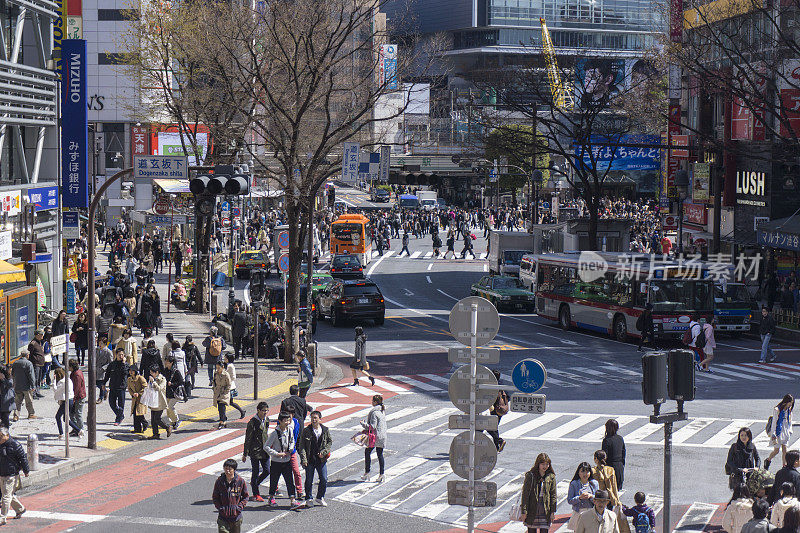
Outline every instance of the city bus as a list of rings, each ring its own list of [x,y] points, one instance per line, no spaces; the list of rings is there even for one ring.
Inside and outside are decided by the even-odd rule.
[[[708,276],[707,265],[698,264],[694,269],[675,261],[651,260],[651,256],[642,254],[592,252],[536,255],[535,260],[536,282],[535,286],[536,310],[539,315],[558,322],[562,329],[579,328],[607,334],[621,341],[641,336],[636,324],[647,303],[652,304],[655,336],[660,338],[680,339],[693,315],[710,321],[714,315],[714,297],[713,282]]]
[[[368,217],[358,214],[344,214],[331,224],[330,235],[330,245],[331,255],[348,254],[353,254],[358,256],[362,266],[366,266],[371,260],[372,250],[369,221]]]

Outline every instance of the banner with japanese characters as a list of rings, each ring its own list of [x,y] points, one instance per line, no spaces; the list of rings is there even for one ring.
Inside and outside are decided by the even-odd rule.
[[[86,62],[87,58],[86,41],[81,39],[67,39],[61,41],[62,75],[62,103],[61,107],[62,117],[62,182],[61,191],[63,208],[88,208],[89,203],[88,186],[88,122]]]

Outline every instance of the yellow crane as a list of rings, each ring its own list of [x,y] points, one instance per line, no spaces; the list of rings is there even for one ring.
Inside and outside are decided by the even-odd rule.
[[[540,22],[542,30],[542,46],[546,64],[548,79],[550,86],[554,105],[559,108],[564,109],[572,109],[575,105],[571,89],[571,85],[562,82],[556,59],[555,50],[544,18],[540,16]]]

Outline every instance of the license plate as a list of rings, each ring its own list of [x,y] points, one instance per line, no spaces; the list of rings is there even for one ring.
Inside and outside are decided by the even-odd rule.
[[[357,303],[362,304],[367,304],[369,303],[369,299],[365,298],[359,298],[357,301]]]

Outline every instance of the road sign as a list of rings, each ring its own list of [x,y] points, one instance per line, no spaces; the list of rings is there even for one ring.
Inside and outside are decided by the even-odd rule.
[[[282,249],[288,249],[289,247],[289,234],[287,231],[283,231],[279,233],[278,238],[278,246]]]
[[[470,348],[462,347],[453,347],[448,349],[448,362],[460,364],[470,364]],[[500,350],[496,348],[477,348],[477,362],[483,364],[495,364],[499,363]]]
[[[53,355],[62,355],[67,352],[67,334],[60,335],[51,337],[50,346],[51,344],[51,351]]]
[[[510,399],[510,411],[537,414],[544,414],[546,403],[546,395],[542,394],[535,394],[513,393]]]
[[[475,464],[474,471],[475,479],[480,479],[485,477],[492,471],[496,464],[497,456],[497,449],[492,440],[485,433],[475,433]],[[450,447],[449,458],[453,472],[460,477],[465,479],[469,479],[469,465],[470,431],[464,431],[455,437],[452,442]]]
[[[289,268],[289,258],[288,254],[283,254],[279,257],[278,264],[279,270],[284,273],[288,272]]]
[[[476,415],[476,431],[497,431],[498,429],[499,419],[494,415]],[[448,423],[448,429],[469,429],[470,425],[469,415],[450,415]]]
[[[477,304],[478,308],[476,346],[482,346],[490,342],[496,335],[499,330],[499,314],[493,304],[486,299],[476,296],[469,296],[458,301],[451,310],[449,317],[449,328],[452,335],[457,341],[466,346],[470,346],[471,328],[471,304]]]
[[[497,495],[497,486],[495,482],[485,482],[479,481],[474,483],[474,500],[471,504],[475,507],[492,507],[496,505]],[[469,482],[460,480],[450,480],[447,482],[448,500],[448,505],[456,505],[469,506]]]
[[[230,212],[230,203],[227,201],[222,201],[220,204],[220,210],[223,212]]]
[[[75,211],[63,211],[62,234],[63,238],[69,240],[79,239],[80,237],[79,213]]]
[[[159,215],[165,215],[169,212],[171,203],[169,197],[161,196],[154,204],[153,208],[155,213]]]
[[[189,180],[189,173],[188,158],[185,156],[163,155],[134,155],[133,176],[135,180],[150,181],[160,178]]]
[[[470,407],[470,365],[464,365],[457,370],[451,377],[449,381],[448,388],[449,398],[455,406],[465,413],[469,413]],[[479,386],[475,392],[475,405],[476,413],[482,412],[488,409],[494,402],[498,394],[496,390],[483,390],[479,387],[484,384],[493,385],[497,385],[497,380],[493,373],[487,368],[481,365],[477,365],[477,383]]]
[[[524,393],[535,393],[544,386],[546,379],[546,371],[544,365],[539,361],[535,359],[524,359],[516,364],[511,375],[512,381],[517,389]]]
[[[240,209],[239,207],[236,207],[232,208],[232,215],[235,217],[239,217],[241,213]]]

